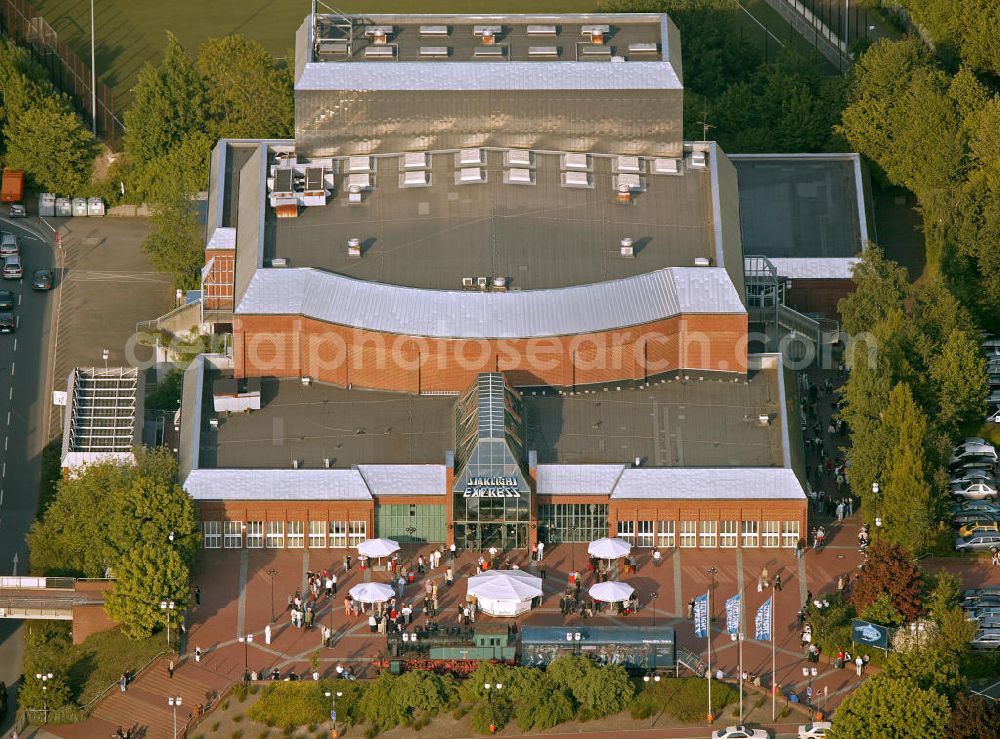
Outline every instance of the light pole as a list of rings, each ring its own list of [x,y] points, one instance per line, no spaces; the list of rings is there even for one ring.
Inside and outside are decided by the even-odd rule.
[[[325,691],[325,696],[331,699],[331,709],[330,716],[333,723],[333,730],[332,735],[337,737],[336,726],[336,718],[335,702],[337,697],[342,697],[344,692],[338,691],[334,692],[330,691]]]
[[[495,733],[496,729],[495,722],[495,715],[493,697],[495,693],[503,690],[504,686],[503,684],[498,682],[494,684],[488,683],[484,683],[484,688],[487,694],[489,702],[491,719],[490,727],[490,734]]]
[[[718,572],[717,568],[713,566],[707,570],[711,578],[711,583],[707,599],[706,629],[708,664],[708,710],[707,715],[709,724],[714,720],[712,709],[712,684],[711,661],[712,650],[711,639],[711,625],[713,616],[712,611],[712,596],[715,586],[715,576]]]
[[[103,359],[104,363],[105,372],[107,373],[108,369],[108,362],[110,353],[108,349],[103,349],[102,354]]]
[[[648,685],[651,681],[655,684],[660,682],[661,678],[659,675],[654,675],[651,677],[649,674],[643,676],[643,681]],[[654,713],[651,719],[650,727],[653,727],[658,716]]]
[[[818,672],[817,668],[813,667],[814,668],[803,667],[802,672],[803,676],[808,678],[807,699],[811,713],[815,713],[812,698],[813,700],[813,692],[812,685],[813,679],[817,676]]]
[[[177,708],[182,705],[182,700],[181,696],[172,696],[168,698],[168,706],[172,709],[173,717],[173,732],[172,737],[177,737],[177,727],[176,714]]]
[[[874,521],[876,528],[876,533],[881,524],[881,520],[878,516],[880,507],[879,502],[880,487],[878,481],[872,483],[873,503],[875,516]]]
[[[43,709],[44,723],[47,723],[47,681],[54,679],[54,674],[50,672],[48,673],[36,673],[35,677],[42,682],[43,700]]]
[[[578,527],[576,523],[569,525],[571,554],[571,568],[574,573],[575,571],[575,547],[573,546],[576,542],[576,533]]]
[[[160,603],[160,609],[164,612],[166,627],[166,637],[168,650],[169,650],[171,641],[170,638],[170,627],[171,613],[175,608],[175,602],[173,601],[162,600]]]
[[[274,577],[278,574],[277,570],[272,568],[267,570],[266,574],[269,576],[270,580],[271,613],[271,623],[275,623],[274,600]]]
[[[656,601],[658,597],[658,592],[654,590],[651,594],[652,604],[653,602],[652,615],[652,626],[655,627],[656,611]]]
[[[91,59],[92,123],[92,133],[96,136],[97,132],[96,119],[96,66],[95,43],[95,23],[94,0],[91,0],[90,5],[91,43]]]
[[[244,645],[245,668],[244,671],[244,681],[248,681],[249,674],[248,663],[248,650],[249,644],[253,642],[253,633],[249,633],[245,635],[238,637],[238,642]]]

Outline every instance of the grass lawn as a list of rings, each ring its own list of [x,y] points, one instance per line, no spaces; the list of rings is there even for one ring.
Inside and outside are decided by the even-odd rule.
[[[146,61],[158,62],[165,46],[167,31],[173,32],[192,53],[207,38],[239,33],[259,40],[278,57],[291,57],[294,44],[294,34],[308,10],[308,2],[289,3],[270,0],[171,0],[96,0],[95,9],[97,71],[99,79],[113,91],[116,111],[121,114],[127,106],[137,72]],[[593,12],[598,8],[599,0],[367,0],[338,0],[335,5],[346,12],[444,13],[534,12],[541,13]],[[32,0],[35,8],[84,61],[90,61],[89,0]],[[819,56],[808,43],[792,32],[791,27],[762,0],[742,0],[744,6],[756,21],[740,10],[740,15],[744,36],[767,51],[769,56],[779,48],[779,42],[763,33],[762,24],[783,44],[790,44],[808,58]],[[835,69],[820,58],[817,63],[825,73],[836,73]]]

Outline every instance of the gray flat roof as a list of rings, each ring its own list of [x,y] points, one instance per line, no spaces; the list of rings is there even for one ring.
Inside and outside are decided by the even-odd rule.
[[[452,290],[461,289],[463,277],[507,277],[511,289],[541,289],[593,283],[643,274],[668,266],[692,266],[696,257],[709,257],[716,265],[710,173],[685,166],[682,176],[649,174],[651,160],[642,160],[644,188],[627,207],[616,202],[615,157],[591,157],[590,187],[562,187],[560,155],[533,152],[532,185],[504,183],[504,151],[486,151],[486,183],[456,184],[456,152],[430,154],[430,186],[399,187],[402,156],[376,157],[375,185],[361,204],[349,205],[345,196],[346,166],[341,160],[333,197],[326,206],[302,208],[297,218],[276,219],[268,207],[264,261],[284,257],[292,267],[314,267],[359,279],[412,287]],[[622,258],[619,248],[622,237],[634,239],[635,258]],[[347,238],[361,239],[363,257],[348,257]]]
[[[739,185],[740,216],[744,254],[781,258],[850,258],[859,253],[868,237],[859,156],[854,154],[808,155],[728,155],[737,170]]]
[[[748,382],[713,380],[669,381],[643,389],[611,389],[575,395],[534,395],[529,391],[524,396],[528,427],[527,448],[537,451],[539,464],[630,464],[639,456],[644,467],[732,467],[783,466],[783,445],[779,403],[780,394],[776,370],[753,371]],[[768,414],[770,425],[760,425],[759,415]]]
[[[304,387],[299,380],[262,379],[262,409],[250,413],[220,416],[218,429],[212,428],[209,420],[217,416],[212,408],[212,382],[223,374],[209,367],[205,373],[199,467],[204,468],[292,468],[292,460],[299,460],[303,469],[322,469],[326,457],[334,468],[349,468],[353,465],[374,464],[442,464],[447,451],[453,447],[452,436],[454,396],[417,396],[395,393],[352,390],[316,383]]]

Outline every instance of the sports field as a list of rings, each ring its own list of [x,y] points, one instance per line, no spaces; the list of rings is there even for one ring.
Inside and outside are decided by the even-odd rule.
[[[96,54],[98,78],[113,91],[119,113],[127,106],[138,69],[147,61],[155,63],[160,59],[168,31],[173,32],[192,53],[207,38],[237,33],[259,40],[278,57],[290,56],[294,45],[294,33],[310,9],[310,0],[95,0]],[[460,12],[468,14],[498,12],[590,12],[598,9],[598,0],[340,0],[332,4],[347,12],[379,13],[384,12]],[[89,62],[90,48],[89,0],[30,0],[34,7],[85,62]],[[800,38],[791,36],[789,26],[760,0],[744,0],[744,4],[774,35],[766,41],[771,54],[780,46],[772,37],[806,51],[810,48]],[[763,48],[767,33],[745,13],[741,13],[741,21],[747,38]]]

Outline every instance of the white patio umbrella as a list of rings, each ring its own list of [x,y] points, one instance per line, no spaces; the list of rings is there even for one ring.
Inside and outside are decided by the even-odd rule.
[[[627,541],[617,538],[611,538],[605,537],[589,543],[588,548],[588,553],[597,558],[610,560],[619,558],[628,555],[631,549],[631,545]]]
[[[357,549],[359,553],[368,557],[377,557],[380,563],[382,557],[389,556],[400,549],[400,545],[395,540],[377,538],[375,539],[369,539],[357,545]]]
[[[349,592],[352,598],[356,601],[366,603],[377,603],[386,602],[395,595],[394,589],[389,584],[374,582],[363,582],[357,584],[351,588]]]
[[[614,581],[609,581],[594,584],[590,587],[588,592],[593,599],[601,602],[614,603],[622,602],[627,600],[634,594],[634,588],[626,583]]]
[[[471,577],[468,582],[468,594],[476,596],[480,610],[493,616],[516,616],[531,609],[531,600],[543,594],[541,578],[520,570],[490,570],[483,574]]]

